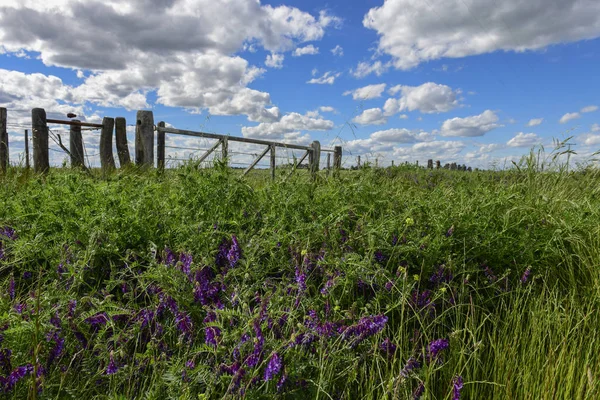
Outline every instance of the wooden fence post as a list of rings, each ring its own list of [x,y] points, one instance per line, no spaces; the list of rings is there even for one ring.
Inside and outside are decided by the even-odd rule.
[[[274,145],[270,145],[270,163],[271,179],[275,181],[276,161],[276,146]]]
[[[165,132],[159,130],[157,133],[157,167],[160,171],[164,171],[165,165]],[[156,126],[164,128],[166,125],[164,121],[160,121]]]
[[[32,127],[33,149],[34,171],[38,173],[46,173],[49,169],[49,154],[48,133],[48,129],[45,110],[41,108],[34,108],[32,111]]]
[[[437,160],[436,163],[436,169],[440,169],[441,168],[441,164],[440,160]]]
[[[29,130],[25,129],[24,134],[25,144],[24,142],[25,148],[25,161],[26,169],[29,169],[30,167],[29,152],[29,138],[28,131]]]
[[[115,120],[115,134],[117,153],[119,159],[120,167],[123,168],[131,163],[130,155],[128,147],[126,127],[126,119],[122,117],[117,117]]]
[[[361,156],[359,154],[357,161],[357,165],[359,169],[361,166]]]
[[[319,170],[320,154],[320,142],[318,141],[313,141],[310,146],[312,149],[309,156],[309,161],[311,173],[313,176],[317,176],[316,175]]]
[[[7,119],[7,108],[0,108],[0,172],[6,172],[9,164],[9,151],[8,142]]]
[[[105,172],[110,171],[115,169],[115,159],[114,161],[112,142],[114,126],[114,118],[104,117],[102,123],[103,126],[101,130],[100,147],[100,153],[101,169]]]
[[[221,141],[222,147],[222,160],[226,163],[228,163],[228,139],[227,137],[223,137]]]
[[[69,150],[71,158],[71,167],[81,167],[85,166],[83,145],[81,129],[81,125],[71,125],[70,128],[69,146]],[[74,120],[71,122],[81,122],[78,120]]]
[[[428,160],[427,168],[429,169],[433,169],[433,160],[431,159]]]
[[[331,165],[331,153],[327,153],[327,159],[326,163],[327,163],[326,167],[327,175],[328,176],[330,175]]]
[[[137,112],[136,119],[136,137],[135,144],[136,164],[145,166],[152,167],[154,162],[154,120],[152,111],[143,111],[141,110]]]
[[[394,167],[394,160],[391,160],[391,166]]]
[[[338,173],[341,168],[342,162],[342,147],[340,146],[335,146],[334,149],[334,157],[333,162],[334,172]]]

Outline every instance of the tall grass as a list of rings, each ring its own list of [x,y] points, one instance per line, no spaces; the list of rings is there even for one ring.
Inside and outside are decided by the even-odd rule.
[[[1,235],[0,359],[1,384],[7,398],[234,398],[405,399],[419,394],[424,399],[474,398],[478,399],[594,399],[600,397],[600,315],[600,178],[592,168],[571,171],[560,167],[560,159],[539,161],[539,154],[534,153],[512,170],[465,173],[401,167],[344,172],[337,178],[323,176],[314,181],[300,174],[288,181],[271,183],[259,173],[245,181],[224,166],[198,171],[191,164],[162,174],[129,170],[103,178],[73,171],[55,170],[43,178],[16,167],[0,180],[0,227],[15,228]],[[433,352],[432,342],[446,339],[449,345]],[[279,369],[272,361],[275,353],[283,360]],[[23,367],[23,377],[14,380],[17,367]]]

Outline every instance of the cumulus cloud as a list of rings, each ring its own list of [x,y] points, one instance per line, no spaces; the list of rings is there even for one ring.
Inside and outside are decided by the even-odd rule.
[[[562,118],[558,121],[562,124],[566,123],[572,120],[577,119],[581,117],[580,113],[576,112],[572,112],[574,113],[567,113],[561,117]]]
[[[526,133],[520,132],[512,138],[507,142],[507,146],[512,147],[531,147],[540,143],[541,139],[537,134],[533,133]]]
[[[599,124],[596,123],[591,126],[591,130],[592,132],[596,132],[600,131],[600,124]]]
[[[309,84],[327,84],[332,85],[335,81],[341,74],[342,73],[334,73],[331,71],[329,71],[324,73],[322,77],[310,79],[310,80],[306,82]]]
[[[336,111],[334,107],[328,106],[322,106],[318,109],[322,112],[334,112]]]
[[[334,56],[340,56],[340,57],[344,55],[343,49],[340,45],[336,45],[331,51]]]
[[[254,51],[260,46],[273,54],[265,62],[274,67],[280,66],[279,53],[299,47],[302,43],[320,40],[328,26],[339,26],[340,19],[322,10],[317,17],[294,7],[264,5],[252,0],[231,0],[227,2],[207,0],[89,0],[84,2],[77,0],[50,1],[42,0],[8,0],[0,3],[0,41],[4,51],[18,54],[23,51],[39,53],[39,58],[45,65],[70,68],[83,72],[77,75],[85,82],[71,91],[73,98],[104,106],[134,108],[148,107],[147,94],[156,90],[157,103],[169,106],[184,107],[197,112],[204,109],[224,115],[231,115],[241,109],[235,105],[237,99],[246,95],[242,90],[265,71],[251,65],[239,55],[233,55],[241,50]],[[147,7],[153,10],[143,18],[139,18],[139,7]],[[228,111],[221,103],[232,104]],[[250,119],[259,119],[254,112]]]
[[[399,99],[391,98],[387,100],[384,106],[385,114],[389,116],[404,111],[413,111],[417,110],[423,113],[438,113],[450,111],[459,105],[458,95],[461,93],[457,90],[453,90],[449,86],[428,82],[418,86],[409,86],[397,85],[389,89],[389,93],[393,95],[401,92]]]
[[[373,73],[377,76],[380,76],[388,70],[391,65],[390,63],[385,63],[385,64],[380,61],[376,61],[372,63],[366,62],[361,62],[357,65],[356,69],[351,69],[351,73],[354,77],[359,78],[363,78]]]
[[[446,120],[442,125],[440,134],[443,136],[470,137],[482,136],[496,128],[503,126],[498,123],[498,117],[492,110],[485,110],[482,114],[461,118],[454,118]]]
[[[297,131],[326,131],[332,129],[334,125],[333,121],[327,120],[323,118],[306,115],[302,115],[294,112],[284,115],[278,122],[264,122],[252,127],[242,127],[242,134],[247,137],[263,138],[268,139],[281,139],[287,134]]]
[[[543,118],[536,118],[529,120],[529,122],[525,125],[529,127],[536,126],[540,125],[543,121]]]
[[[379,108],[370,108],[372,109],[367,109],[362,112],[359,116],[355,117],[352,121],[361,125],[381,125],[387,123],[387,118],[384,116],[383,111]]]
[[[598,106],[592,105],[584,107],[579,111],[582,113],[586,113],[593,112],[598,110]]]
[[[271,55],[267,55],[265,62],[265,66],[273,68],[280,69],[283,67],[284,55],[282,54],[274,53],[269,54]]]
[[[353,90],[344,92],[343,94],[344,96],[348,95],[352,95],[354,100],[363,100],[372,99],[380,97],[384,90],[387,84],[383,83],[381,84],[376,84],[370,85]]]
[[[304,47],[298,48],[296,48],[292,54],[295,57],[299,57],[305,55],[314,55],[319,54],[319,50],[318,47],[314,47],[312,44]]]
[[[525,2],[520,0],[504,0],[501,4],[490,0],[473,0],[467,4],[461,0],[450,0],[436,3],[434,12],[430,3],[419,0],[385,0],[382,6],[371,8],[362,20],[364,26],[377,32],[379,36],[378,50],[393,57],[394,67],[401,69],[410,69],[423,62],[443,58],[457,58],[494,52],[499,50],[520,52],[541,49],[553,44],[569,42],[600,37],[600,2],[593,0],[530,0]]]
[[[413,131],[403,128],[396,128],[380,131],[375,132],[370,135],[370,138],[375,141],[385,143],[415,143],[420,142],[431,141],[434,139],[434,135],[430,133],[422,131]]]

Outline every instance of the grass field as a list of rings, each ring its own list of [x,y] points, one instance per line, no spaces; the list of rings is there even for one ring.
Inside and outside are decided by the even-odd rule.
[[[125,171],[104,179],[58,168],[42,178],[15,167],[0,182],[0,387],[6,398],[207,399],[227,398],[270,399],[600,399],[600,174],[591,168],[571,172],[558,165],[547,165],[543,172],[532,158],[511,170],[472,173],[402,167],[343,172],[339,178],[319,177],[316,182],[301,174],[285,182],[272,183],[258,171],[245,181],[223,166],[200,171],[186,166],[166,173]]]

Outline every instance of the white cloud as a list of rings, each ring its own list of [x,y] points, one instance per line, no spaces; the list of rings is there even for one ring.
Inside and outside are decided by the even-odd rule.
[[[376,84],[370,85],[353,90],[344,92],[343,95],[345,96],[351,94],[354,100],[363,100],[372,99],[380,97],[384,90],[387,84],[383,83],[381,84]]]
[[[540,143],[541,139],[537,134],[533,133],[526,133],[520,132],[512,138],[507,142],[507,146],[512,147],[531,147]]]
[[[581,117],[580,113],[576,112],[572,113],[567,113],[561,117],[562,118],[558,121],[562,124],[566,123],[572,120],[577,119]]]
[[[272,53],[266,56],[265,65],[268,67],[279,69],[283,67],[284,56],[285,55],[276,53]]]
[[[252,137],[272,139],[282,139],[284,134],[288,134],[297,131],[326,131],[332,129],[334,125],[332,121],[324,119],[320,117],[313,117],[306,115],[302,115],[298,113],[290,113],[283,116],[278,122],[264,122],[252,127],[242,127],[242,134],[247,137]]]
[[[322,106],[318,109],[322,112],[334,112],[336,111],[334,107],[328,106]]]
[[[407,119],[410,117],[406,114],[402,114],[398,116],[400,117],[398,118],[403,119]]]
[[[313,78],[306,82],[309,84],[327,84],[331,85],[336,81],[334,80],[342,74],[340,73],[334,73],[331,71],[329,71],[324,73],[324,75],[318,78]]]
[[[428,1],[414,0],[386,0],[382,6],[370,9],[363,19],[363,26],[376,30],[379,35],[378,50],[393,57],[395,67],[401,69],[409,69],[423,62],[443,58],[457,58],[494,52],[499,50],[520,52],[545,48],[549,45],[595,38],[600,36],[600,2],[593,0],[531,0],[526,2],[519,0],[504,0],[501,4],[487,0],[473,0],[467,4],[461,0],[450,0],[435,3],[433,7]]]
[[[442,125],[441,132],[442,136],[473,137],[482,136],[486,133],[501,126],[498,122],[498,117],[492,110],[486,110],[481,114],[463,118],[454,118],[446,120]]]
[[[370,138],[375,141],[385,143],[412,143],[430,141],[434,140],[434,135],[430,133],[422,131],[415,132],[404,128],[395,128],[393,129],[379,131],[375,132],[370,135]]]
[[[600,131],[600,124],[599,124],[596,123],[591,126],[591,130],[592,132],[596,132]]]
[[[380,76],[388,70],[391,65],[390,63],[385,63],[384,65],[381,61],[377,61],[371,64],[367,62],[361,62],[357,65],[356,69],[351,69],[351,73],[354,77],[358,78],[362,78],[367,76],[373,73],[378,76]]]
[[[478,152],[484,154],[490,153],[504,148],[506,146],[505,145],[497,143],[491,143],[489,144],[483,144],[478,146],[480,146]]]
[[[398,93],[402,93],[399,99],[391,98],[387,100],[384,106],[385,113],[389,116],[402,111],[413,111],[418,110],[423,113],[438,113],[450,111],[459,105],[458,95],[461,93],[458,90],[454,91],[449,86],[438,84],[432,82],[428,82],[418,86],[409,86],[397,85],[389,89],[389,93],[393,95]]]
[[[579,139],[582,140],[584,145],[589,146],[595,146],[600,145],[600,134],[587,133],[587,134],[580,135]]]
[[[585,107],[580,110],[581,113],[587,113],[597,111],[599,107],[594,105],[590,105]]]
[[[387,123],[387,119],[380,108],[370,108],[372,109],[367,109],[362,112],[359,116],[355,117],[352,121],[361,125],[379,125]]]
[[[529,127],[536,126],[540,125],[543,121],[543,118],[536,118],[529,120],[529,122],[525,125]]]
[[[278,65],[276,54],[296,48],[302,43],[320,40],[328,26],[339,26],[342,20],[323,11],[316,17],[295,7],[262,5],[258,1],[240,0],[217,2],[210,0],[178,0],[176,7],[173,0],[86,0],[6,0],[0,4],[0,42],[6,52],[17,54],[24,51],[39,53],[39,58],[46,66],[68,67],[82,72],[77,74],[84,82],[70,91],[74,101],[88,101],[98,105],[134,109],[148,106],[147,94],[156,90],[159,104],[190,109],[196,112],[206,109],[210,112],[229,115],[236,110],[236,99],[247,95],[241,91],[265,71],[248,64],[247,60],[233,54],[241,50],[254,51],[260,46],[273,54],[269,62],[274,66]],[[144,6],[151,7],[142,24],[138,9]],[[221,103],[232,104],[228,111]],[[261,119],[255,114],[249,118],[254,120]],[[160,25],[165,29],[148,29]]]
[[[318,47],[314,47],[312,44],[304,47],[298,48],[296,48],[292,54],[292,56],[297,57],[299,57],[305,55],[314,55],[319,54],[319,51]]]
[[[344,52],[343,53],[343,49],[340,45],[336,45],[331,51],[334,56],[343,56]]]

